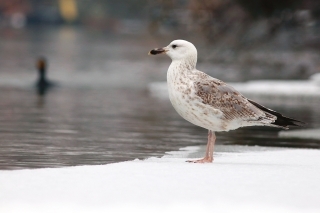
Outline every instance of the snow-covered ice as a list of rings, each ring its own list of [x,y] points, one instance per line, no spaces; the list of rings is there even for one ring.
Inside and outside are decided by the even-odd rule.
[[[176,152],[171,152],[161,158],[153,158],[96,166],[83,166],[59,168],[33,169],[9,171],[0,171],[0,212],[97,212],[121,212],[125,211],[152,212],[247,212],[320,212],[320,150],[302,149],[267,148],[234,146],[217,146],[214,164],[194,164],[186,163],[185,160],[191,157],[201,157],[204,151],[198,147],[189,147]]]
[[[314,75],[310,76],[310,80],[314,82],[316,84],[320,86],[320,73],[315,73],[317,74],[312,74]]]
[[[320,140],[320,128],[315,128],[313,129],[303,129],[299,130],[281,131],[279,133],[279,137],[286,138],[294,138],[311,139]]]
[[[257,80],[255,81],[251,81],[244,83],[231,83],[231,85],[242,93],[255,100],[268,99],[272,98],[272,102],[278,102],[282,103],[287,102],[292,103],[308,103],[306,104],[315,103],[319,103],[320,99],[320,86],[313,82],[309,80],[303,81],[287,81],[265,80]]]
[[[285,81],[271,80],[260,80],[250,81],[242,83],[227,83],[249,98],[259,101],[268,100],[272,99],[272,102],[287,103],[297,103],[301,104],[320,103],[320,85],[313,78],[310,80]],[[151,94],[156,97],[163,99],[168,99],[168,95],[166,82],[152,82],[148,87]]]

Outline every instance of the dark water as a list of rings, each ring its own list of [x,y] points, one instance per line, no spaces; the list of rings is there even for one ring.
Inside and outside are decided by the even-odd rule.
[[[28,31],[21,35],[3,35],[0,43],[3,47],[0,51],[0,78],[0,169],[14,169],[71,166],[80,165],[95,165],[155,156],[161,156],[167,151],[172,151],[189,145],[206,145],[207,131],[184,121],[173,109],[168,101],[158,99],[151,96],[146,87],[147,83],[156,80],[165,80],[165,72],[170,61],[159,62],[146,56],[150,46],[154,47],[153,40],[135,40],[131,38],[115,38],[105,35],[88,33],[81,31],[66,29],[44,31],[50,35],[35,35],[35,31]],[[238,144],[251,145],[320,148],[320,143],[314,140],[277,138],[277,129],[271,128],[244,128],[226,133],[217,133],[218,144]],[[46,55],[50,62],[49,76],[60,84],[60,87],[48,92],[45,97],[38,97],[32,85],[35,79],[34,60],[39,54]],[[268,105],[287,115],[307,122],[309,127],[319,127],[320,110],[318,105],[291,106],[285,105],[281,107]],[[93,35],[95,40],[90,42]]]

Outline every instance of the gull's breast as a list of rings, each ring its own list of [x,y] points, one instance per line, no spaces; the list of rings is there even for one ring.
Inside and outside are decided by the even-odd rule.
[[[208,129],[216,131],[223,131],[222,126],[223,126],[221,118],[222,112],[219,110],[204,104],[203,104],[201,99],[195,94],[194,82],[185,75],[173,75],[168,72],[167,80],[169,96],[171,102],[178,114],[188,121],[198,126]]]

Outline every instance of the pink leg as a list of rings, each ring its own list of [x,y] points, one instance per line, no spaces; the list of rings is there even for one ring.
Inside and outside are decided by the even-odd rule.
[[[197,163],[212,163],[213,161],[213,156],[214,146],[216,138],[215,133],[213,131],[209,130],[208,135],[208,142],[207,144],[205,157],[203,159],[195,160],[189,160],[186,162]]]

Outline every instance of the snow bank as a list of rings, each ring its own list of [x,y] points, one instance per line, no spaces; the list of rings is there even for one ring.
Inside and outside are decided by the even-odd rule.
[[[279,137],[286,138],[294,138],[309,139],[313,139],[320,140],[320,128],[317,128],[313,129],[305,129],[299,130],[281,131],[279,133]]]
[[[249,98],[259,101],[269,100],[272,99],[272,102],[287,103],[297,103],[301,104],[320,103],[320,85],[311,80],[303,81],[282,81],[260,80],[258,81],[251,81],[244,83],[227,83]],[[168,99],[168,94],[167,89],[166,82],[156,82],[149,84],[149,90],[152,95],[159,98],[164,99]]]
[[[317,74],[312,74],[314,75],[310,76],[310,80],[316,84],[320,86],[320,73],[315,73]]]
[[[311,81],[274,81],[262,80],[260,81],[250,81],[246,83],[231,83],[230,85],[232,86],[248,97],[257,100],[272,100],[272,102],[286,103],[297,103],[302,104],[319,103],[320,99],[320,86],[319,86]]]
[[[204,152],[195,146],[178,152],[172,152],[162,158],[153,158],[96,166],[84,166],[60,168],[6,171],[0,171],[0,212],[118,212],[122,211],[155,212],[258,212],[320,212],[320,151],[303,149],[255,149],[237,148],[230,152],[226,149],[234,146],[218,146],[218,151],[215,155],[215,162],[211,164],[193,164],[184,162],[189,156],[200,157]]]

